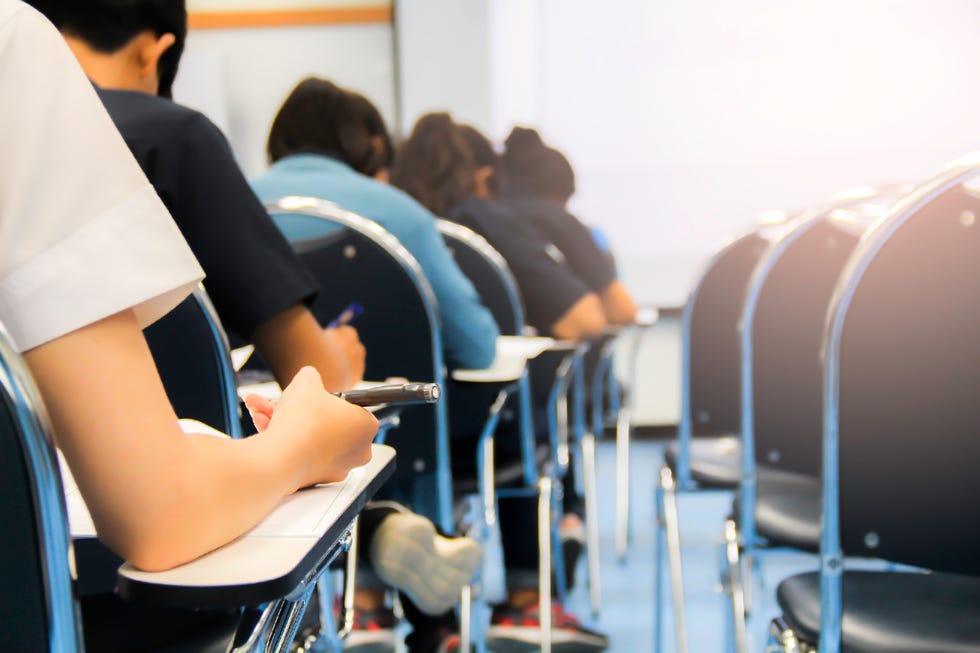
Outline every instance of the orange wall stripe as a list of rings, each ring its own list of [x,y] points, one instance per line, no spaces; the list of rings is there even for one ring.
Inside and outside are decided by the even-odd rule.
[[[264,11],[225,12],[191,12],[188,18],[190,29],[214,29],[276,27],[308,25],[381,23],[392,23],[392,8],[388,6],[356,7],[304,10]]]

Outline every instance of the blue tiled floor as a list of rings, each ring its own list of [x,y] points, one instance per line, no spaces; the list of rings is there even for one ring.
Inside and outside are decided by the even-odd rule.
[[[612,637],[611,653],[642,653],[655,651],[653,639],[654,519],[653,487],[662,452],[662,445],[648,442],[634,443],[631,451],[632,467],[631,547],[625,565],[615,560],[614,541],[614,449],[611,442],[602,442],[598,448],[600,521],[602,548],[602,568],[603,612],[596,626]],[[731,496],[725,492],[679,496],[688,639],[690,653],[725,652],[724,604],[719,589],[717,563],[722,524],[731,504]],[[767,556],[762,567],[767,587],[757,594],[755,627],[750,650],[763,651],[765,627],[777,610],[772,597],[777,580],[797,571],[815,568],[815,558],[787,553]],[[577,615],[588,615],[588,598],[584,587],[578,587],[572,596],[570,606]],[[664,613],[667,644],[664,651],[674,651],[672,618],[669,608]]]

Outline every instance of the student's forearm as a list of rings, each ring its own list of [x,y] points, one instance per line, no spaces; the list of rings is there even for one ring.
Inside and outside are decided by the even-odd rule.
[[[576,340],[589,338],[600,335],[608,325],[599,297],[593,293],[589,293],[577,301],[551,328],[551,332],[554,337],[561,339]]]
[[[296,305],[275,316],[256,329],[252,336],[253,342],[280,385],[285,386],[304,365],[314,366],[320,374],[327,390],[336,391],[348,389],[352,382],[349,376],[348,366],[342,352],[333,347],[315,318],[304,305]]]
[[[620,281],[614,280],[600,295],[603,307],[607,320],[612,324],[633,324],[636,320],[637,308],[629,292]]]

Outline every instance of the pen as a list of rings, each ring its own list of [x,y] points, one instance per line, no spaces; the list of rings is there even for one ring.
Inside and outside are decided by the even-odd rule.
[[[356,301],[351,303],[333,320],[328,324],[327,328],[331,329],[346,325],[361,314],[363,311],[363,307]]]
[[[385,385],[339,392],[333,394],[351,403],[361,406],[368,406],[384,404],[436,403],[439,399],[441,392],[439,385],[434,383],[413,383],[415,384]]]

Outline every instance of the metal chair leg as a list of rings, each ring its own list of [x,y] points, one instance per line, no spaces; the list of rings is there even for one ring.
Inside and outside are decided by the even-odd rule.
[[[460,653],[470,653],[472,638],[472,589],[471,585],[465,585],[461,591],[460,612],[459,618],[460,628]]]
[[[598,500],[597,491],[595,437],[593,433],[586,433],[581,441],[583,482],[585,493],[585,503],[586,547],[589,571],[588,576],[590,600],[593,617],[598,619],[601,608],[600,546],[600,539],[598,519]]]
[[[664,491],[662,485],[658,483],[655,489],[655,534],[654,553],[655,557],[654,604],[653,626],[655,653],[663,653],[665,646],[663,638],[664,580],[666,568],[665,562],[666,546],[666,530],[663,507],[664,503]]]
[[[688,653],[688,647],[684,609],[683,578],[682,571],[680,541],[674,480],[670,468],[662,467],[660,474],[660,479],[664,500],[664,517],[666,533],[668,560],[670,564],[673,604],[677,649],[678,653]]]
[[[552,480],[547,477],[542,477],[539,482],[538,517],[539,563],[539,609],[541,640],[540,653],[551,653],[552,649],[551,632],[552,628],[551,609],[552,600],[551,591],[551,573],[552,567],[551,544],[551,520]]]
[[[725,521],[724,533],[731,600],[734,641],[736,653],[747,653],[747,635],[745,617],[744,587],[741,576],[741,563],[737,528],[734,521],[729,519]]]
[[[629,512],[630,490],[630,444],[631,414],[628,406],[622,406],[618,417],[616,431],[616,551],[620,563],[625,562],[628,553],[629,543]]]

